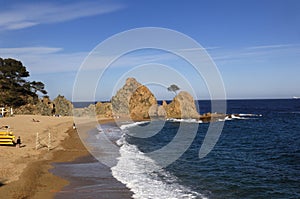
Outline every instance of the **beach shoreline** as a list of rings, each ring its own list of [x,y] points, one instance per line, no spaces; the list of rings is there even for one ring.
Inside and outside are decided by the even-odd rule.
[[[64,163],[68,162],[72,164],[72,161],[76,161],[90,156],[89,153],[81,141],[81,140],[76,131],[72,127],[71,120],[67,120],[65,124],[67,126],[69,126],[67,131],[63,132],[59,132],[59,134],[64,134],[63,139],[59,143],[57,142],[55,147],[49,151],[45,150],[40,151],[31,158],[23,169],[17,180],[14,180],[8,183],[1,182],[0,187],[0,195],[4,195],[8,198],[31,198],[36,199],[40,198],[49,199],[55,198],[55,195],[61,191],[65,187],[71,183],[73,183],[59,176],[54,175],[51,171],[56,163]],[[121,183],[111,176],[111,173],[107,173],[104,175],[109,175],[114,179],[114,183]],[[129,190],[124,186],[124,192],[128,192],[128,195],[132,195]],[[101,123],[111,122],[113,120],[102,120]],[[24,149],[11,149],[9,150],[18,150],[20,151]],[[110,172],[110,170],[106,170],[102,172]],[[39,119],[41,119],[35,116],[31,116]],[[27,115],[26,118],[30,118]]]
[[[126,186],[117,180],[112,174],[110,167],[109,167],[98,160],[91,154],[87,151],[87,154],[79,156],[72,161],[55,162],[51,164],[55,167],[50,170],[50,172],[66,180],[70,183],[61,189],[57,191],[54,198],[57,199],[69,199],[94,198],[111,199],[128,198],[132,198],[133,192],[129,190]],[[80,143],[80,147],[84,147],[84,150],[89,151],[85,147],[81,141],[82,139],[86,139],[90,133],[97,133],[98,131],[93,123],[87,123],[81,124],[77,131],[83,132],[85,133],[76,133],[75,137],[81,138]],[[109,126],[115,126],[115,120],[111,118],[98,118],[98,124]]]

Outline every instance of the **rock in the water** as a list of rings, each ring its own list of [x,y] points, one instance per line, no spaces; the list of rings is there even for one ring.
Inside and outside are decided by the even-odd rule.
[[[222,120],[224,120],[227,116],[229,117],[231,117],[225,114],[219,113],[213,113],[207,112],[209,113],[206,113],[200,116],[201,121],[206,122],[216,122]]]
[[[158,106],[157,115],[158,117],[162,118],[166,118],[167,115],[166,110],[163,105],[162,106]]]
[[[171,103],[166,106],[166,111],[168,119],[169,118],[175,118],[188,119],[192,118],[195,119],[199,119],[200,116],[196,109],[195,102],[193,98],[188,92],[182,91],[173,99],[173,100]]]
[[[158,106],[159,105],[155,104],[153,105],[149,108],[149,109],[148,113],[150,118],[157,117],[158,117]]]
[[[133,120],[138,120],[149,119],[151,114],[152,116],[157,114],[154,111],[153,113],[153,108],[151,109],[149,108],[157,106],[157,102],[156,99],[150,90],[145,86],[141,86],[139,87],[138,87],[131,97],[129,103],[130,118]],[[150,112],[150,116],[149,113],[149,111]]]
[[[183,91],[178,94],[169,105],[164,100],[161,106],[158,105],[156,99],[149,89],[145,86],[136,81],[134,78],[128,78],[124,86],[118,91],[114,97],[112,97],[111,104],[112,114],[115,116],[123,116],[128,117],[129,115],[132,120],[140,120],[149,119],[154,117],[163,118],[190,118],[199,119],[199,114],[197,111],[193,97],[188,93]],[[97,114],[104,114],[108,111],[109,113],[109,105],[105,108],[100,104],[98,109]]]
[[[128,78],[126,81],[125,85],[117,92],[115,96],[112,97],[111,101],[112,107],[112,111],[114,115],[129,115],[129,101],[133,94],[136,90],[138,87],[143,86],[133,78]]]

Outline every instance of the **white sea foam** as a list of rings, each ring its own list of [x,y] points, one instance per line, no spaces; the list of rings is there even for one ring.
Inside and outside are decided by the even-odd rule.
[[[260,114],[247,114],[242,113],[238,114],[239,116],[246,117],[262,117],[262,115]]]
[[[134,193],[133,198],[140,199],[144,199],[148,198],[155,199],[188,198],[186,199],[199,198],[204,198],[201,194],[190,190],[188,188],[178,184],[176,181],[176,177],[166,171],[158,166],[155,161],[148,157],[137,148],[136,146],[128,144],[124,139],[120,139],[120,144],[122,144],[120,151],[120,155],[118,162],[116,166],[111,168],[113,176],[118,180],[124,184]]]
[[[260,114],[231,114],[230,118],[225,119],[225,120],[229,120],[236,119],[241,120],[250,119],[254,119],[258,117],[262,117],[262,115]]]
[[[229,116],[224,117],[226,118],[218,119],[217,121],[221,122],[233,120],[238,120],[251,119],[258,117],[262,117],[262,115],[261,114],[257,115],[259,114],[231,114],[229,118]],[[178,122],[195,123],[203,123],[203,121],[202,120],[190,119],[182,119],[170,118],[168,119],[167,120],[167,121],[172,122]]]
[[[174,122],[179,122],[194,123],[203,123],[203,121],[202,120],[190,119],[182,119],[170,118],[168,119],[167,120],[167,121]]]
[[[227,116],[223,119],[218,119],[219,122],[222,122],[232,120],[234,118],[230,118]]]
[[[133,127],[143,124],[149,123],[149,121],[140,121],[142,122],[129,123],[125,124],[127,123],[121,125],[120,128],[122,130]]]

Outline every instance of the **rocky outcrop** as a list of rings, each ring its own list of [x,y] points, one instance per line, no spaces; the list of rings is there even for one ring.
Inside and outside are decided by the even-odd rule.
[[[152,116],[156,115],[155,111],[155,109],[153,113],[153,107],[157,107],[157,103],[156,99],[149,89],[145,86],[139,86],[133,93],[130,98],[129,103],[129,108],[130,118],[133,120],[138,120],[149,119],[151,115]]]
[[[39,107],[39,111],[41,114],[42,115],[46,115],[48,116],[53,115],[54,111],[54,106],[53,101],[52,103],[49,97],[43,97],[39,106],[37,107]]]
[[[95,108],[97,116],[105,117],[107,118],[111,118],[112,116],[112,104],[109,102],[97,102],[95,106]]]
[[[114,97],[113,96],[111,102],[112,114],[115,116],[129,116],[133,120],[141,120],[153,118],[190,118],[199,119],[200,116],[196,108],[193,97],[188,93],[183,91],[178,94],[169,105],[164,100],[162,105],[158,105],[156,99],[149,89],[145,86],[136,81],[134,78],[128,78],[125,84],[117,93]],[[109,110],[109,105],[106,105],[106,108],[99,105],[97,113],[106,114]]]
[[[115,96],[112,97],[111,101],[112,111],[114,115],[128,115],[130,114],[129,109],[129,102],[133,94],[136,90],[138,87],[143,86],[133,78],[128,78],[126,81],[125,85],[117,92]]]
[[[157,116],[161,118],[166,118],[167,117],[166,108],[165,110],[164,106],[158,106],[157,112]]]
[[[55,115],[66,116],[71,116],[72,114],[73,107],[72,103],[63,96],[59,95],[53,100],[54,107],[54,111],[53,111]]]
[[[199,119],[200,116],[196,109],[195,102],[193,98],[188,92],[182,91],[172,100],[172,101],[170,104],[166,105],[166,103],[162,105],[165,107],[167,116],[169,118],[176,118],[187,119],[191,118],[195,119]]]
[[[14,113],[17,114],[25,114],[42,115],[48,116],[52,115],[53,111],[53,104],[48,97],[43,97],[42,99],[38,99],[37,103],[32,100],[28,100],[31,102],[27,104],[19,107],[14,110]]]
[[[73,111],[73,116],[78,117],[94,117],[96,116],[95,105],[96,104],[91,104],[87,107],[81,108],[74,108]]]
[[[182,91],[171,101],[168,105],[166,101],[162,101],[162,105],[158,105],[155,97],[151,91],[145,86],[136,81],[134,78],[128,78],[124,86],[112,97],[111,102],[104,102],[106,103],[99,102],[95,105],[91,105],[87,108],[85,108],[78,112],[78,114],[83,115],[88,115],[90,116],[96,114],[97,116],[109,118],[115,117],[116,118],[128,117],[135,121],[148,119],[153,118],[160,118],[164,119],[168,118],[189,119],[201,119],[204,121],[209,121],[213,120],[218,119],[224,115],[209,114],[200,116],[196,108],[195,102],[193,98],[188,92]]]
[[[149,110],[149,114],[150,118],[154,118],[165,119],[167,115],[165,109],[162,105],[160,105],[154,104],[156,105],[152,105]]]
[[[72,114],[73,107],[72,103],[63,96],[59,95],[52,101],[48,98],[50,97],[44,97],[40,99],[35,103],[32,102],[22,106],[14,110],[15,114],[24,114],[43,115],[50,116],[56,114],[54,115],[67,116],[71,116]]]
[[[132,78],[128,78],[124,86],[117,92],[115,96],[112,97],[111,104],[111,114],[116,117],[123,116],[129,116],[133,120],[141,120],[148,119],[152,116],[157,115],[157,109],[153,108],[158,105],[156,99],[149,89],[145,86],[136,81],[136,79]],[[106,105],[106,108],[103,107],[103,105],[99,106],[99,111],[102,114],[107,114],[109,111],[109,105]]]
[[[200,116],[200,120],[203,122],[216,122],[222,120],[224,120],[226,117],[231,118],[232,116],[230,115],[218,113],[213,113],[207,112],[209,113],[206,113]]]

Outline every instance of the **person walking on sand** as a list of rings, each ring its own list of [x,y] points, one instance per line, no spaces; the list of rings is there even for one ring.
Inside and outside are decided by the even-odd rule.
[[[19,135],[16,142],[16,147],[20,148],[21,146],[21,139]]]

